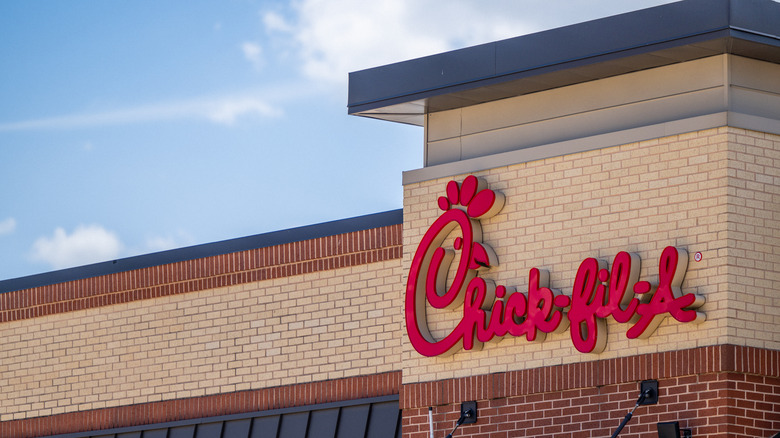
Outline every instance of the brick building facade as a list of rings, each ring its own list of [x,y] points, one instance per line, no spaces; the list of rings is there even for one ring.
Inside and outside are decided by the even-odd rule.
[[[769,0],[686,1],[350,74],[350,114],[424,126],[425,167],[405,173],[403,210],[0,282],[0,437],[305,437],[346,436],[423,438],[451,433],[464,402],[477,402],[477,422],[458,427],[455,437],[609,436],[636,403],[641,381],[658,381],[658,403],[639,406],[620,437],[657,436],[656,423],[675,421],[698,437],[769,437],[780,430],[780,83],[780,4]],[[609,276],[617,271],[616,255],[626,253],[638,264],[627,297],[650,296],[642,288],[701,298],[680,314],[663,311],[640,336],[627,335],[643,318],[616,321],[618,310],[594,319],[597,335],[575,316],[594,301],[576,301],[584,260],[596,259]],[[502,333],[472,349],[470,333],[482,330],[470,317],[503,318],[494,303],[525,302],[505,324],[520,326],[540,303],[525,305],[545,286],[568,305],[549,309],[562,315],[560,329],[537,335]],[[462,263],[470,263],[459,306],[434,305],[441,297],[414,294],[416,290],[444,292],[458,277]],[[502,204],[481,217],[478,197],[465,188],[475,175]],[[438,256],[421,257],[428,245],[471,254],[428,276]],[[430,241],[431,231],[452,208],[468,220]],[[410,316],[431,331],[413,345]],[[461,327],[465,334],[442,354],[436,349]],[[646,298],[634,309],[658,309],[669,303]],[[478,292],[493,294],[481,310],[472,305]],[[599,345],[585,353],[576,336],[589,337]],[[670,265],[668,247],[680,256],[675,279]],[[620,277],[599,278],[607,291]],[[414,289],[419,271],[428,282]]]

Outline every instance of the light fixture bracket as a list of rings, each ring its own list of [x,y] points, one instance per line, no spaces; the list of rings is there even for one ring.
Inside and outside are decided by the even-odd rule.
[[[462,424],[472,424],[477,422],[477,405],[476,401],[470,401],[468,402],[463,402],[461,405],[461,417],[465,416],[465,414],[469,409],[473,412],[471,416],[465,418]]]
[[[644,394],[647,390],[648,392],[647,396],[638,404],[643,405],[657,404],[659,395],[658,390],[658,380],[645,380],[640,383],[640,394]]]

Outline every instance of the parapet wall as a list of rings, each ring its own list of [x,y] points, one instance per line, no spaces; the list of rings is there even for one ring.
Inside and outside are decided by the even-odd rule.
[[[627,339],[628,325],[608,319],[606,348],[602,354],[582,354],[573,347],[570,332],[548,334],[542,343],[509,336],[486,344],[481,351],[462,351],[448,357],[421,357],[404,336],[403,383],[415,383],[727,344],[780,349],[780,333],[775,329],[780,320],[780,301],[775,293],[778,261],[777,216],[780,211],[778,192],[780,136],[724,127],[474,172],[494,190],[505,194],[506,204],[498,215],[482,220],[483,242],[495,250],[500,264],[481,275],[499,285],[513,286],[523,293],[528,290],[530,268],[548,270],[551,288],[570,295],[579,263],[592,256],[610,264],[619,251],[635,252],[641,259],[640,279],[658,283],[660,255],[665,247],[672,246],[686,250],[689,258],[681,292],[702,295],[707,300],[699,310],[707,315],[705,323],[680,323],[669,316],[648,339]],[[449,180],[463,181],[464,175],[405,185],[404,216],[404,283],[416,248],[427,229],[441,213],[436,203]],[[443,339],[463,317],[461,311],[429,309],[428,321],[435,339]]]
[[[52,303],[32,307],[47,309],[46,314],[35,318],[35,311],[2,309],[20,318],[0,324],[0,387],[0,422],[83,411],[201,397],[364,376],[379,376],[400,371],[401,313],[395,303],[399,301],[401,224],[334,236],[136,271],[4,294],[7,298],[29,296]],[[14,299],[8,302],[28,307],[35,299]],[[246,281],[256,275],[266,279]],[[122,297],[118,304],[112,304],[114,297]]]

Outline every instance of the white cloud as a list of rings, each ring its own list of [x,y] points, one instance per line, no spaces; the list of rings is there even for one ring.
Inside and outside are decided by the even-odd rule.
[[[146,243],[146,247],[148,250],[148,252],[157,252],[172,249],[179,247],[177,243],[175,238],[168,236],[158,236],[147,239]]]
[[[145,252],[157,252],[194,245],[194,240],[190,234],[180,230],[175,233],[162,236],[156,236],[146,239]]]
[[[264,64],[262,56],[262,47],[258,44],[254,42],[245,42],[241,44],[241,49],[245,58],[249,61],[256,70],[261,70]]]
[[[496,0],[489,2],[470,0],[453,0],[445,3],[429,0],[302,0],[292,4],[291,19],[286,20],[276,12],[264,13],[263,20],[265,29],[271,33],[292,39],[301,58],[303,73],[313,79],[344,83],[349,72],[530,33],[537,31],[664,3],[672,0],[636,0],[632,2],[612,0],[596,2],[581,0]]]
[[[482,2],[450,1],[444,8],[441,3],[428,0],[377,0],[369,2],[358,0],[304,0],[295,4],[295,22],[286,22],[276,13],[267,13],[263,20],[267,30],[290,34],[298,45],[303,71],[308,77],[335,82],[345,82],[348,72],[445,51],[461,47],[527,33],[529,28],[522,19],[523,15],[510,13],[518,9],[513,2],[499,1],[503,8]]]
[[[9,234],[14,233],[16,226],[16,220],[12,217],[10,217],[0,222],[0,235]]]
[[[114,259],[118,257],[122,248],[120,240],[116,234],[105,229],[98,225],[79,225],[70,235],[61,227],[56,228],[51,237],[40,237],[33,243],[31,258],[36,261],[41,261],[49,264],[55,269],[59,269],[87,264]]]
[[[262,20],[266,30],[273,32],[277,31],[288,32],[292,32],[295,30],[279,13],[271,11],[273,12],[268,12],[262,15]]]
[[[247,93],[246,95],[195,99],[170,102],[162,102],[150,105],[91,113],[77,114],[0,124],[0,132],[45,129],[69,129],[111,125],[118,125],[149,122],[153,121],[186,119],[198,119],[207,120],[215,123],[231,125],[239,116],[252,115],[263,117],[276,117],[282,114],[281,110],[267,102],[262,93]]]
[[[221,102],[216,102],[209,110],[208,117],[211,121],[227,125],[233,124],[239,117],[251,114],[266,117],[273,117],[281,115],[282,111],[260,100],[252,98],[245,98],[243,99],[228,99]]]

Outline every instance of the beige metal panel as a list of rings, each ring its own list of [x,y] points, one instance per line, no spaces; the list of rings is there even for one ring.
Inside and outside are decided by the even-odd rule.
[[[428,121],[427,138],[429,142],[456,137],[461,135],[461,109],[452,110],[433,113],[428,115]]]
[[[753,115],[730,112],[728,114],[728,126],[736,127],[744,129],[767,133],[776,135],[780,135],[780,118],[770,118]]]
[[[591,111],[463,136],[461,160],[550,143],[558,142],[601,134],[725,111],[722,86],[706,89]]]
[[[611,147],[663,137],[725,126],[732,126],[772,133],[780,135],[780,121],[765,119],[753,116],[723,112],[646,126],[555,143],[547,144],[464,160],[448,162],[443,164],[416,169],[403,172],[403,184],[408,185],[441,178],[470,173],[516,164],[530,162],[547,158]]]
[[[747,88],[757,90],[762,90],[771,93],[780,94],[780,65],[736,56],[731,56],[729,60],[730,66],[729,70],[730,76],[730,82],[732,86]]]
[[[614,132],[627,132],[641,127],[672,123],[713,114],[729,114],[728,125],[752,129],[760,126],[767,132],[776,132],[780,117],[780,65],[728,55],[721,55],[691,62],[644,71],[451,111],[430,114],[427,127],[426,166],[435,166],[547,145],[585,138],[593,138]],[[726,89],[725,83],[733,84]]]
[[[730,78],[729,99],[729,109],[736,113],[747,114],[776,120],[780,120],[780,65],[741,57],[731,56],[729,67]]]
[[[426,155],[425,166],[433,166],[445,163],[457,161],[461,160],[461,140],[459,137],[433,142],[429,142],[426,146]]]
[[[736,87],[731,87],[730,92],[730,108],[736,112],[774,119],[780,119],[780,94],[772,93],[759,90]]]
[[[668,66],[570,86],[469,107],[463,109],[463,127],[461,132],[465,135],[535,122],[548,119],[634,103],[723,85],[725,81],[724,54],[690,62]]]

